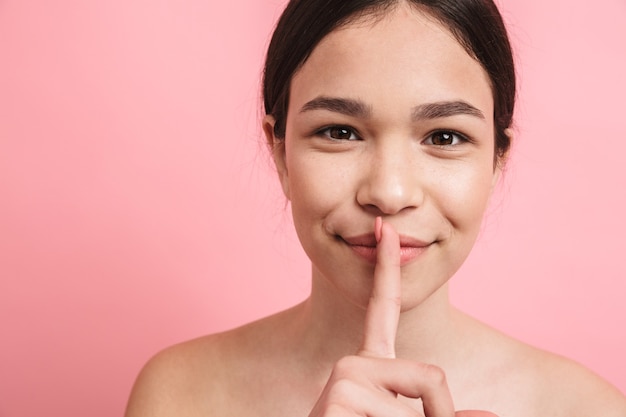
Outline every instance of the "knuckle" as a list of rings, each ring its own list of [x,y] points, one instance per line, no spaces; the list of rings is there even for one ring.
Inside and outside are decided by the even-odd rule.
[[[344,404],[347,400],[353,396],[356,390],[355,384],[352,380],[343,378],[335,381],[332,386],[331,390],[329,392],[328,399],[329,403],[336,404]]]
[[[432,385],[439,386],[446,386],[447,382],[446,375],[443,369],[435,365],[429,364],[421,364],[423,374],[429,380]]]
[[[380,291],[374,289],[370,297],[369,303],[374,303],[380,301],[385,302],[389,304],[393,307],[398,308],[402,306],[402,297],[399,295],[390,295],[380,294]]]
[[[333,375],[338,379],[348,379],[353,377],[358,371],[360,360],[357,356],[347,356],[340,359],[335,365],[333,371]]]
[[[395,296],[388,296],[387,299],[390,305],[394,307],[395,308],[401,308],[402,306],[402,297],[399,295]]]

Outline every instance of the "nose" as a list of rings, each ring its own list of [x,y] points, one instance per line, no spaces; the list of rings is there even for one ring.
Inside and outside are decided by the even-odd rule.
[[[401,142],[394,144],[394,143],[377,146],[373,149],[359,187],[356,198],[359,205],[376,215],[392,215],[408,209],[417,208],[422,204],[424,197],[420,164],[411,156],[415,151],[411,152],[410,145]]]

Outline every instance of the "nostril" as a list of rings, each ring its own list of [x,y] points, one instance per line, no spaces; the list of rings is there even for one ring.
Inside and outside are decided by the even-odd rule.
[[[384,214],[389,214],[384,211],[376,205],[374,204],[364,204],[366,205],[361,205],[366,212],[376,217],[386,215]]]
[[[357,202],[368,213],[376,216],[381,215],[390,215],[395,214],[406,209],[419,207],[423,198],[420,191],[417,187],[394,186],[390,185],[386,187],[364,187],[357,195]]]

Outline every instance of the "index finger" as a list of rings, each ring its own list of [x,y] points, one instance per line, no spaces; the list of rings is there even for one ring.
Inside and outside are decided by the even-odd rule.
[[[365,322],[364,339],[359,355],[390,358],[395,358],[395,342],[401,306],[401,280],[399,235],[389,223],[384,223],[381,218],[377,216],[375,225],[377,244],[377,262],[375,267],[372,291],[366,314]]]

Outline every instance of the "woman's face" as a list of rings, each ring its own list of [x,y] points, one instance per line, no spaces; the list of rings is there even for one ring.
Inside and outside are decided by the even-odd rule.
[[[302,244],[313,264],[314,278],[324,280],[353,302],[365,306],[369,297],[375,256],[374,221],[378,215],[394,226],[401,236],[402,256],[403,304],[417,305],[443,285],[462,264],[474,243],[492,188],[497,180],[498,170],[494,170],[493,100],[488,77],[480,65],[468,55],[447,29],[429,16],[405,4],[381,19],[359,21],[334,31],[324,38],[292,80],[284,145],[276,148],[275,157],[282,186],[291,204],[296,229]],[[268,117],[264,130],[277,143],[271,132],[272,120]]]

